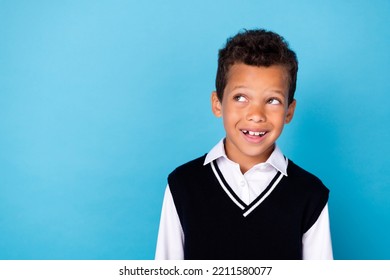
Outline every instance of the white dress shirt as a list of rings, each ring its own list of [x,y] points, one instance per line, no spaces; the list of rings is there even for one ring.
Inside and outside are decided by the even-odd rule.
[[[204,165],[216,160],[217,165],[226,181],[235,193],[244,203],[248,205],[260,195],[279,171],[285,176],[288,176],[287,171],[288,160],[283,155],[277,145],[267,161],[254,166],[243,175],[238,164],[232,161],[226,156],[223,139],[206,155]],[[184,259],[184,234],[169,187],[167,186],[164,197],[161,215],[160,224],[155,259],[166,259],[179,260]],[[333,259],[328,210],[328,205],[327,203],[315,224],[302,236],[303,249],[303,259]]]

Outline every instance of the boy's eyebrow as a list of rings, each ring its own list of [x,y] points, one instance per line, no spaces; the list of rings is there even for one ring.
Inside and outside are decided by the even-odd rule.
[[[284,96],[285,94],[282,90],[276,89],[272,89],[271,91],[273,92]]]
[[[242,85],[236,85],[238,86],[234,86],[232,89],[232,91],[239,89],[250,89],[249,87]],[[271,89],[271,91],[272,91],[279,94],[284,96],[284,91],[279,89]]]
[[[232,90],[241,89],[248,89],[248,87],[243,85],[237,85],[239,86],[234,86]]]

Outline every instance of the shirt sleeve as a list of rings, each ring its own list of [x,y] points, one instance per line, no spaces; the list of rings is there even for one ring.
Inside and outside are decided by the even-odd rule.
[[[156,260],[184,260],[184,235],[180,221],[173,199],[170,189],[168,184],[165,192],[162,209],[158,236],[155,257]]]
[[[303,260],[333,260],[333,255],[331,239],[329,219],[328,204],[326,204],[320,215],[314,225],[304,234],[302,239],[303,245]]]

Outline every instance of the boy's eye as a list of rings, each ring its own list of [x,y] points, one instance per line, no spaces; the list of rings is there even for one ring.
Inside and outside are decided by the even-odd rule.
[[[247,100],[244,96],[240,95],[238,95],[234,97],[234,100],[240,102],[246,102]]]
[[[272,99],[269,99],[267,103],[272,105],[276,105],[281,104],[281,101],[280,100],[275,98],[270,98]]]

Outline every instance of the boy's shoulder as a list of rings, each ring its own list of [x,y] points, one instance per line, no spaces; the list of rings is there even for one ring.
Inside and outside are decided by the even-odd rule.
[[[185,197],[189,198],[194,196],[193,195],[199,194],[199,190],[204,188],[208,186],[210,181],[213,177],[213,173],[210,167],[210,164],[204,165],[206,155],[204,155],[179,166],[172,171],[168,176],[168,184],[171,191],[174,197]]]
[[[304,169],[289,159],[287,171],[288,177],[291,180],[298,183],[294,185],[309,186],[316,186],[322,189],[326,192],[330,192],[327,188],[319,178],[315,175]]]
[[[174,169],[169,175],[169,177],[176,176],[187,176],[195,174],[204,166],[204,162],[207,154],[204,155],[199,157],[181,165]]]

